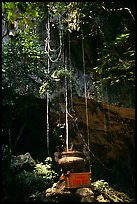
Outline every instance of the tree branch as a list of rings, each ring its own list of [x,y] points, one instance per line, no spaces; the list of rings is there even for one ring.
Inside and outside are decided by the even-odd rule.
[[[112,12],[115,11],[120,11],[127,10],[131,16],[134,21],[135,19],[130,9],[125,7],[126,8],[113,9],[108,9],[104,7],[106,6],[102,5],[103,10]]]

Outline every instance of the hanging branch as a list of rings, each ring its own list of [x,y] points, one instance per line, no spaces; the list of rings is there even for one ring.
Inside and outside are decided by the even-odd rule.
[[[69,58],[69,62],[70,72],[72,72],[72,67],[71,60],[71,56],[70,43],[70,34],[68,31],[68,36],[69,40],[68,38],[69,44],[68,52]],[[71,106],[71,111],[74,111],[73,106],[73,98],[72,85],[72,77],[70,74],[70,92],[71,96],[70,94],[71,99],[71,103],[70,108]]]
[[[46,93],[47,97],[47,110],[46,114],[47,118],[47,151],[49,156],[49,96],[48,89]],[[48,23],[47,30],[48,38],[47,36],[48,40],[49,41],[50,41],[50,28],[49,15],[48,17]],[[50,63],[49,58],[48,56],[47,63],[48,70],[47,71],[49,75],[49,71]],[[49,42],[48,44],[47,50],[48,48],[47,52],[49,53]],[[45,46],[45,52],[46,50],[46,44]]]
[[[62,51],[62,32],[60,28],[59,31],[59,47],[56,49],[51,49],[50,44],[50,34],[51,36],[50,29],[50,13],[49,13],[48,17],[48,21],[46,25],[47,37],[45,40],[45,53],[46,53],[48,57],[48,61],[47,64],[48,68],[47,72],[49,75],[50,71],[49,69],[50,65],[50,62],[53,63],[57,62],[59,59],[61,55]],[[47,116],[47,150],[49,155],[49,93],[47,89],[46,93],[47,97],[47,114],[46,112]],[[59,51],[58,55],[57,55],[56,59],[53,60],[52,56],[50,54],[51,51],[53,56],[58,51]],[[61,24],[60,15],[59,13],[59,24]],[[67,91],[66,93],[66,99],[67,97]],[[67,105],[67,99],[66,101],[66,107]],[[67,125],[66,123],[66,128],[68,129]],[[67,109],[66,111],[66,116],[67,114]],[[48,11],[50,12],[50,10]],[[68,135],[68,133],[66,134]],[[68,138],[68,136],[66,137]]]
[[[59,47],[56,49],[51,49],[50,44],[50,24],[48,25],[46,25],[46,29],[48,34],[48,36],[45,41],[45,51],[47,54],[50,61],[54,63],[58,61],[61,55],[62,51],[62,32],[59,28]],[[58,57],[57,55],[56,59],[53,60],[51,56],[50,57],[50,52],[52,52],[56,53],[59,49]],[[59,24],[61,24],[60,15],[59,13]]]
[[[82,55],[83,65],[84,79],[84,91],[85,99],[86,113],[86,119],[87,129],[87,133],[88,145],[90,145],[89,140],[89,127],[88,129],[89,125],[88,111],[87,96],[87,89],[86,78],[85,67],[85,63],[84,50],[83,35],[82,36]]]
[[[66,123],[66,150],[67,152],[69,147],[68,143],[69,145],[68,134],[68,94],[67,85],[68,87],[67,80],[67,76],[66,71],[67,73],[67,68],[65,55],[64,53],[64,57],[65,71],[65,109]],[[64,45],[64,49],[65,51],[65,47]]]
[[[131,16],[134,21],[135,19],[130,9],[125,7],[126,8],[113,9],[106,9],[105,6],[102,5],[102,7],[105,11],[114,12],[112,11],[116,12],[114,11],[120,11],[127,10],[128,12]]]
[[[105,136],[107,132],[107,127],[106,127],[106,117],[105,118],[104,97],[103,96],[105,95],[103,93],[104,93],[104,89],[103,89],[103,77],[102,77],[102,74],[100,74],[100,81],[101,81],[101,92],[100,95],[101,95],[101,100],[102,100],[103,114],[104,115],[104,132],[105,132]],[[101,33],[100,33],[100,45],[101,45],[101,51],[103,50],[103,41],[102,41]],[[101,55],[102,55],[102,52],[101,52]],[[103,57],[103,56],[102,56]],[[102,93],[102,94],[101,94]]]

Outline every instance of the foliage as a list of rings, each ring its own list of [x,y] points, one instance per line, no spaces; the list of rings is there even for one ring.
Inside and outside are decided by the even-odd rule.
[[[52,132],[56,141],[57,141],[58,146],[56,147],[60,150],[57,151],[61,150],[59,151],[63,151],[63,147],[65,146],[65,142],[64,133],[65,123],[62,123],[58,122],[56,126],[53,128]]]
[[[40,87],[39,91],[40,95],[44,94],[47,90],[49,93],[53,93],[53,91],[55,91],[56,84],[60,82],[61,83],[65,76],[68,79],[72,78],[72,71],[71,71],[68,69],[64,70],[66,69],[64,67],[60,67],[58,68],[53,71],[51,71],[48,75],[47,73],[45,79],[46,77],[46,79]]]
[[[52,18],[57,20],[60,14],[61,16],[61,20],[62,24],[61,26],[64,31],[68,30],[70,32],[77,31],[76,35],[79,37],[81,36],[81,33],[83,33],[84,37],[98,35],[96,34],[101,33],[104,35],[106,31],[106,27],[107,25],[109,31],[114,25],[116,31],[116,32],[111,33],[111,35],[107,38],[111,38],[116,35],[115,34],[115,33],[119,32],[119,27],[123,27],[121,26],[127,27],[128,22],[122,22],[123,25],[119,24],[120,21],[123,21],[123,17],[128,20],[132,20],[132,12],[133,8],[132,7],[132,3],[131,5],[126,2],[74,2],[49,2],[48,5]],[[119,18],[115,18],[115,15],[119,16],[117,17]],[[117,26],[116,28],[115,26],[116,24]],[[128,27],[130,27],[129,24]],[[121,12],[118,11],[123,11]]]
[[[23,169],[20,171],[11,171],[11,155],[9,155],[8,146],[3,145],[2,148],[3,155],[2,156],[2,168],[3,190],[5,191],[3,194],[6,192],[6,195],[2,195],[7,197],[8,201],[20,201],[21,197],[26,198],[31,195],[31,194],[36,192],[40,192],[46,189],[51,186],[57,180],[58,174],[53,170],[52,169],[52,158],[48,156],[45,160],[45,164],[41,163],[37,163],[32,172]],[[17,166],[13,164],[12,166]],[[13,190],[16,189],[15,191]]]
[[[52,159],[51,157],[47,157],[45,161],[45,164],[41,163],[37,163],[35,167],[34,168],[33,172],[28,172],[24,170],[20,173],[16,175],[16,180],[19,186],[23,186],[23,188],[27,191],[25,192],[29,191],[29,195],[34,192],[39,191],[45,190],[46,189],[52,185],[56,180],[58,175],[57,174],[53,169],[52,171]]]
[[[29,2],[2,2],[2,12],[3,18],[7,23],[7,29],[10,29],[13,24],[15,27],[15,21],[17,21],[19,22],[18,26],[20,31],[26,29],[27,25],[33,28],[34,28],[34,24],[33,22],[36,18],[40,17],[39,14],[39,10],[35,3]]]
[[[24,192],[28,194],[26,195],[30,195],[32,192],[44,190],[49,184],[45,182],[45,180],[40,176],[32,172],[28,172],[25,170],[24,170],[15,176],[15,181],[13,182],[17,182],[17,186],[20,187],[22,186],[24,191],[26,191]]]
[[[64,31],[68,30],[70,32],[75,31],[79,31],[81,28],[87,31],[87,26],[88,28],[89,34],[94,34],[99,31],[103,28],[102,24],[105,19],[106,16],[103,9],[104,2],[100,3],[96,2],[39,2],[7,2],[3,2],[2,5],[2,12],[4,19],[5,17],[8,23],[8,26],[12,24],[16,21],[19,21],[19,28],[20,30],[25,29],[25,25],[29,26],[33,28],[34,26],[34,20],[42,19],[43,18],[48,15],[47,9],[48,11],[49,9],[51,18],[55,20],[56,24],[58,24],[58,19],[60,15],[62,24],[61,26]]]
[[[77,38],[84,34],[84,37],[96,35],[100,33],[104,36],[105,32],[106,22],[108,27],[111,27],[108,24],[108,19],[113,17],[117,8],[118,9],[124,10],[125,4],[116,3],[94,2],[32,2],[3,2],[2,5],[2,14],[4,19],[10,24],[17,22],[20,24],[18,30],[22,31],[30,28],[32,23],[36,28],[39,22],[49,15],[52,27],[56,27],[66,33],[66,31],[72,32],[73,31],[77,31]],[[116,71],[121,72],[125,71],[121,76],[121,78],[128,78],[129,80],[133,80],[133,70],[130,69],[134,63],[133,59],[125,60],[125,56],[131,54],[135,50],[129,47],[128,46],[129,50],[122,52],[124,58],[122,59],[117,56],[119,54],[119,50],[124,48],[127,38],[120,34],[114,41],[109,42],[104,39],[104,44],[103,49],[99,55],[98,60],[98,65],[95,70],[100,74],[102,71],[103,75],[103,81],[112,79],[112,84],[119,81],[116,76],[113,76]],[[30,57],[33,58],[33,62],[31,62],[31,66],[26,66],[24,73],[31,71],[33,71],[34,76],[32,80],[41,76],[40,80],[44,83],[43,84],[40,89],[40,94],[43,94],[51,85],[53,91],[55,87],[55,81],[59,81],[59,74],[60,70],[54,70],[54,73],[49,76],[45,72],[45,79],[44,81],[43,69],[41,63],[45,66],[46,60],[42,60],[42,54],[37,49],[37,57],[34,57],[36,53],[34,53],[34,42],[28,40],[28,36],[26,37],[26,32],[24,32],[24,38],[26,38],[26,43],[24,43],[23,36],[22,37],[20,48],[25,45],[24,52],[19,51],[16,48],[17,43],[15,43],[14,48],[9,54],[14,53],[14,60],[16,54],[17,63],[18,61],[25,62],[26,64],[30,63]],[[23,81],[23,84],[27,84],[30,78],[27,73],[27,75]],[[10,70],[9,71],[11,78],[9,81],[14,77],[14,72]],[[17,56],[23,56],[25,57],[22,60],[18,59]],[[6,60],[13,64],[13,60]],[[130,17],[128,12],[125,18]],[[35,34],[30,33],[33,39]],[[20,66],[18,66],[19,74],[20,72]],[[4,59],[5,58],[10,57],[5,55]],[[21,27],[26,24],[25,28]],[[32,30],[35,30],[34,26]],[[112,77],[110,76],[112,71]],[[34,88],[31,84],[32,88],[33,90]],[[8,65],[13,66],[9,63]],[[16,68],[16,63],[14,65]],[[126,23],[124,26],[126,27]],[[118,63],[117,62],[123,60]],[[109,66],[113,66],[112,68]],[[14,39],[13,42],[14,45]]]
[[[50,2],[48,5],[49,9],[52,10],[52,13],[49,14],[51,14],[53,19],[59,19],[57,18],[61,17],[61,25],[58,25],[62,27],[61,28],[59,28],[64,30],[64,32],[68,30],[70,32],[75,31],[79,31],[80,28],[79,23],[79,19],[80,11],[78,6],[78,2]]]
[[[37,163],[35,167],[34,168],[33,172],[29,172],[25,171],[25,170],[16,176],[16,179],[18,179],[20,184],[27,187],[28,188],[26,189],[31,188],[31,190],[35,190],[39,191],[44,190],[44,189],[49,187],[55,182],[58,175],[57,174],[53,169],[52,171],[52,159],[51,157],[47,157],[45,161],[45,164],[41,163]]]
[[[101,76],[101,80],[98,82],[104,84],[106,83],[110,85],[117,84],[115,83],[120,83],[125,80],[130,81],[134,84],[135,78],[135,52],[134,45],[131,38],[129,33],[125,33],[125,34],[118,35],[113,41],[109,42],[104,41],[103,48],[99,50],[98,55],[98,66],[93,69]]]
[[[97,196],[101,194],[102,195],[106,198],[104,199],[107,199],[108,202],[132,202],[135,200],[130,198],[129,197],[129,196],[124,193],[120,192],[119,192],[115,190],[111,187],[110,187],[108,183],[103,180],[99,180],[91,184],[92,186],[92,188],[94,192]]]
[[[37,81],[41,81],[43,79],[44,75],[43,71],[45,68],[46,64],[44,64],[44,57],[45,57],[40,47],[37,36],[32,32],[30,30],[26,30],[26,32],[22,33],[17,36],[15,40],[11,39],[5,44],[3,46],[3,51],[2,55],[3,61],[2,69],[3,83],[3,88],[8,87],[12,88],[15,92],[19,93],[23,93],[25,94],[27,92],[31,93],[32,92],[34,86],[36,90],[36,87]]]
[[[45,161],[45,164],[41,163],[36,164],[34,172],[35,172],[43,178],[47,183],[50,182],[50,185],[53,184],[57,176],[57,173],[53,170],[52,169],[52,159],[51,157],[47,157]]]
[[[96,88],[100,84],[114,85],[123,81],[127,80],[132,86],[135,80],[134,73],[135,62],[134,57],[135,50],[132,30],[127,20],[128,18],[134,25],[134,18],[132,14],[132,6],[130,10],[130,4],[127,8],[125,3],[119,3],[109,2],[111,3],[99,2],[55,2],[50,4],[50,9],[52,9],[52,14],[54,18],[59,16],[61,13],[61,20],[64,31],[67,30],[70,32],[77,31],[76,36],[81,38],[81,34],[85,38],[89,36],[96,36],[96,38],[103,38],[98,41],[104,41],[104,43],[100,42],[98,54],[97,65],[94,69],[91,67],[91,72],[96,71],[97,75],[97,79],[102,78],[96,81]],[[113,30],[115,26],[115,32],[112,33],[112,28]],[[43,90],[48,85],[44,84]],[[117,19],[117,26],[114,25]],[[110,32],[110,35],[105,34]],[[115,16],[119,16],[116,19]]]

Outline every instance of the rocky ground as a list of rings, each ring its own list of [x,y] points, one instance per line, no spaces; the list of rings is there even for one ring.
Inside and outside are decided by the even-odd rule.
[[[49,188],[41,193],[37,194],[32,194],[34,195],[30,196],[29,200],[33,201],[52,202],[97,202],[134,202],[134,199],[129,198],[127,195],[121,192],[119,192],[110,187],[108,183],[102,180],[99,180],[91,184],[91,187],[77,188],[71,189],[73,188],[65,188],[65,184],[64,182],[60,183],[61,182],[54,183],[52,187],[50,188]]]

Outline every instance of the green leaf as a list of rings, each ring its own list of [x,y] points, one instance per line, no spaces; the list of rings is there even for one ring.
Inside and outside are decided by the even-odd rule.
[[[15,7],[14,2],[6,2],[7,8],[12,9]]]
[[[39,91],[40,95],[45,94],[43,93],[47,90],[48,82],[44,82],[46,83],[43,83],[42,87],[41,85]]]
[[[34,28],[34,24],[31,20],[27,18],[26,20],[28,24],[31,28]]]
[[[120,37],[116,37],[116,40],[120,40],[121,38]],[[115,42],[115,44],[116,44],[116,43]]]
[[[7,15],[8,22],[10,20],[13,14],[9,9],[8,13],[8,17]]]
[[[22,19],[19,21],[19,26],[21,31],[22,30],[24,26],[25,22],[24,19]]]
[[[134,81],[136,79],[134,78],[129,78],[128,81]]]
[[[35,11],[35,16],[38,17],[39,15],[38,11]]]
[[[99,69],[98,73],[101,74],[102,73],[102,69]]]
[[[39,16],[38,11],[34,10],[32,10],[28,13],[31,13],[29,14],[35,17],[38,17]]]
[[[103,73],[102,72],[102,68],[101,67],[97,67],[99,68],[95,71],[99,74]]]
[[[14,13],[13,12],[12,19],[13,23],[18,17],[18,14]]]
[[[5,5],[2,1],[2,13],[4,13],[5,7]]]
[[[130,36],[129,35],[129,33],[125,34],[121,34],[121,36],[122,38]]]

